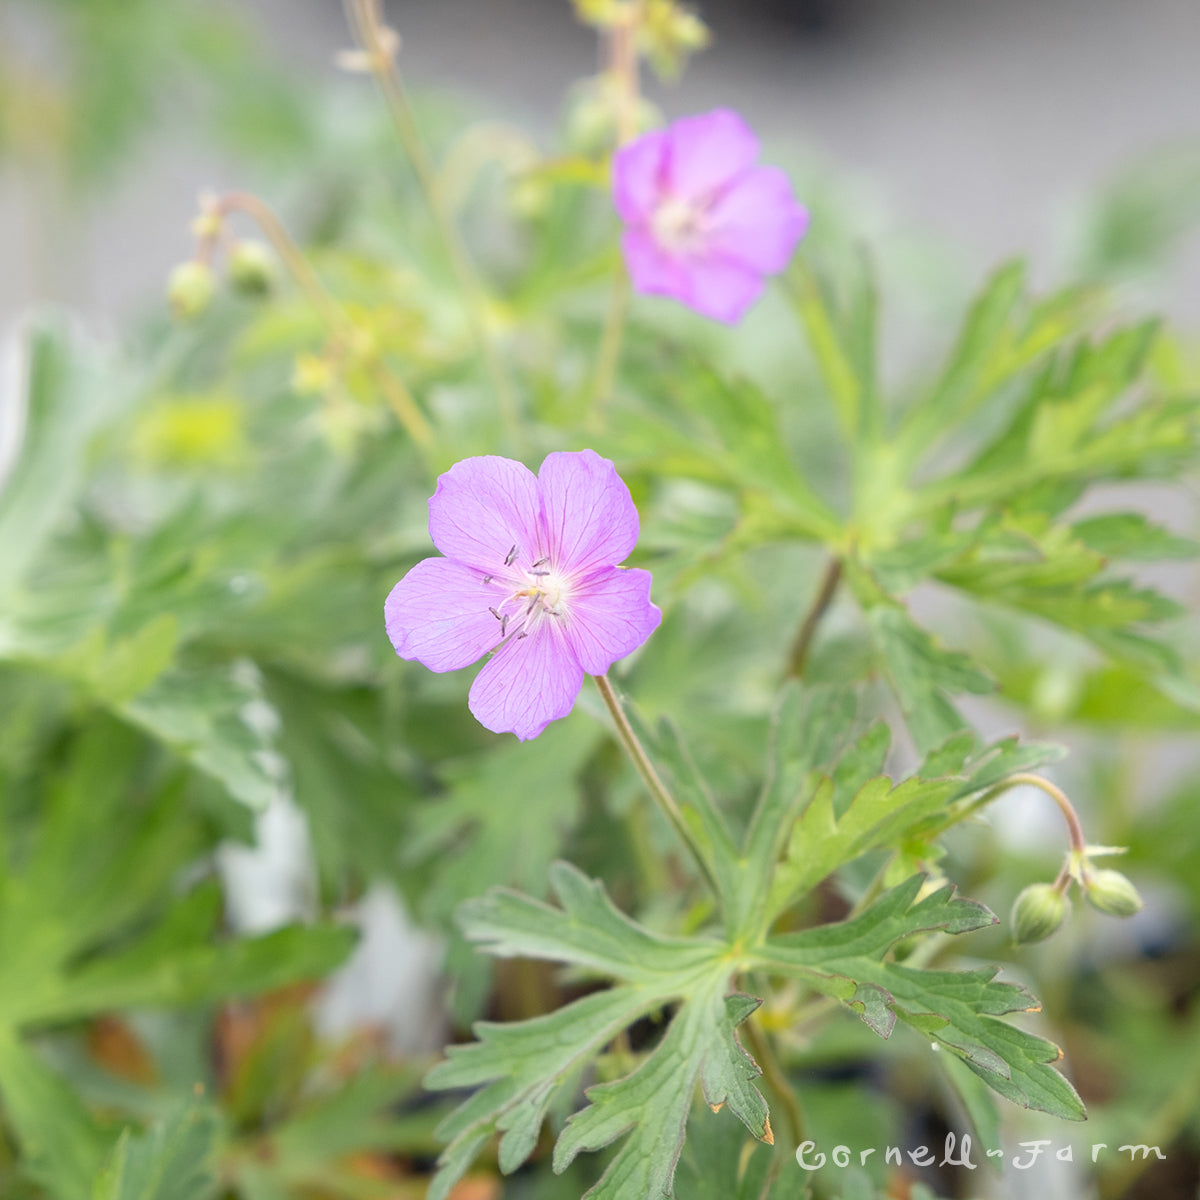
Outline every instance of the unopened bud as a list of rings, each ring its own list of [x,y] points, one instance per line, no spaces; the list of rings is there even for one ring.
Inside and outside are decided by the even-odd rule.
[[[209,265],[196,259],[177,265],[169,277],[167,288],[167,301],[174,316],[181,320],[189,320],[201,315],[208,307],[216,293],[216,280]]]
[[[1014,942],[1018,944],[1042,941],[1060,928],[1067,914],[1068,904],[1066,896],[1053,885],[1046,883],[1038,883],[1026,887],[1015,900],[1010,919]]]
[[[1085,879],[1083,885],[1085,897],[1099,911],[1116,917],[1129,917],[1140,911],[1143,906],[1142,899],[1133,884],[1120,872],[1108,869],[1091,872]]]
[[[253,240],[237,242],[230,252],[228,262],[228,277],[233,288],[242,295],[259,298],[269,294],[276,282],[276,263],[271,251],[264,243]]]

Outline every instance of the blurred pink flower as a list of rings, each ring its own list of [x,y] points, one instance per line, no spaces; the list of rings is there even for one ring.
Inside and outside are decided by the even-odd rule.
[[[758,140],[737,112],[719,108],[707,114],[680,119],[662,130],[650,132],[618,149],[613,166],[614,204],[626,227],[621,241],[625,259],[635,291],[673,297],[701,314],[729,324],[737,323],[763,292],[765,276],[782,272],[807,228],[810,214],[796,200],[788,177],[777,167],[755,165],[760,151]]]
[[[628,490],[610,461],[590,450],[550,453],[536,476],[521,463],[499,456],[468,457],[443,474],[429,503],[431,539],[445,557],[423,559],[394,586],[385,603],[386,630],[399,656],[441,672],[460,669],[493,652],[469,690],[469,708],[481,724],[495,732],[513,732],[521,741],[536,737],[549,723],[570,713],[586,673],[598,675],[642,644],[661,621],[661,611],[649,600],[651,573],[617,566],[633,549],[639,533],[638,515]]]

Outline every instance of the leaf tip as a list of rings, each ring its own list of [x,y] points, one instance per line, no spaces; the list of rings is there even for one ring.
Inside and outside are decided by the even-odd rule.
[[[764,1119],[764,1130],[762,1136],[762,1140],[769,1145],[774,1145],[774,1134],[768,1117]]]

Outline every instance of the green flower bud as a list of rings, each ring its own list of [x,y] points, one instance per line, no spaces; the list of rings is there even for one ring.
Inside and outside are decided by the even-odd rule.
[[[1143,908],[1142,899],[1133,884],[1120,872],[1108,869],[1091,872],[1084,880],[1083,884],[1086,900],[1101,912],[1118,917],[1130,917]]]
[[[1010,918],[1014,941],[1018,944],[1040,941],[1050,936],[1061,926],[1067,914],[1068,904],[1067,897],[1052,884],[1038,883],[1029,886],[1022,891],[1015,900]]]
[[[198,260],[191,260],[176,267],[169,276],[167,288],[167,300],[173,315],[179,320],[190,320],[202,314],[208,307],[216,293],[216,281],[210,266]]]
[[[230,252],[228,263],[228,277],[233,288],[242,295],[258,298],[269,294],[276,282],[276,262],[269,248],[262,242],[251,240],[237,242]]]

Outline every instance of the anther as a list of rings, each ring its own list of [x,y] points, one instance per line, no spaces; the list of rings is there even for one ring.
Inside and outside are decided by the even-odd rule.
[[[517,640],[525,639],[528,635],[527,631],[523,630],[516,635]]]
[[[494,577],[491,575],[485,575],[482,581],[484,585],[489,585],[492,581]]]
[[[541,567],[549,561],[549,556],[544,556],[532,564],[532,567],[535,568]]]
[[[502,639],[506,634],[507,625],[510,619],[510,614],[505,614],[501,619],[501,633]]]
[[[501,620],[503,622],[502,614],[494,607],[489,606],[489,611],[497,620]]]
[[[518,546],[513,544],[505,559],[505,565],[508,566],[514,562],[518,555]]]
[[[537,577],[545,577],[551,574],[550,570],[542,569],[540,570],[530,570],[530,574]]]

